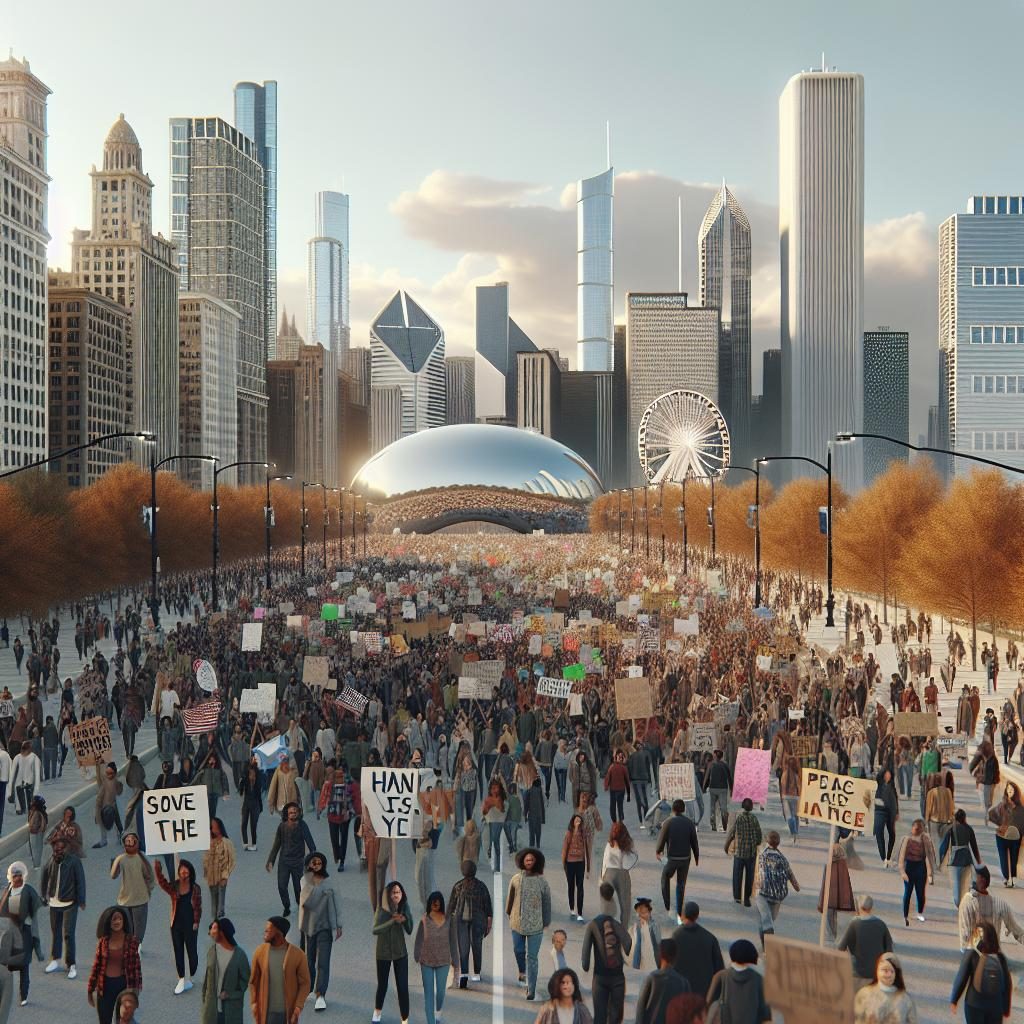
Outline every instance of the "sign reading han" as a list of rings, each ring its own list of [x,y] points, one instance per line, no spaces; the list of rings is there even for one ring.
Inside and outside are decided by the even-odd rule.
[[[361,773],[361,796],[364,813],[369,813],[374,832],[380,838],[411,838],[414,833],[414,819],[418,803],[419,772],[415,769],[398,769],[375,767],[363,767]]]

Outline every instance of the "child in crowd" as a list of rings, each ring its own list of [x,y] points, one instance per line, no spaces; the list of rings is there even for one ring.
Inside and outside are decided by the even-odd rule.
[[[564,951],[567,943],[567,933],[561,929],[556,929],[552,934],[550,955],[552,960],[554,972],[568,967]]]

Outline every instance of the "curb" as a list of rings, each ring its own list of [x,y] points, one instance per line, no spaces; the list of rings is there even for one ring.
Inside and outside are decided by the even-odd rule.
[[[96,785],[93,781],[76,790],[69,796],[52,805],[46,807],[51,823],[55,823],[63,814],[64,809],[69,806],[76,808],[94,798],[96,793]],[[27,823],[0,838],[0,861],[7,858],[28,845],[28,828]],[[158,755],[158,747],[155,743],[137,755],[140,763],[146,765]],[[118,772],[123,776],[124,768]]]

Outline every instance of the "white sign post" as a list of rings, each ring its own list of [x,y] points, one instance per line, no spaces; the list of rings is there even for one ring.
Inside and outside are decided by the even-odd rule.
[[[147,790],[143,797],[143,821],[147,855],[176,854],[210,849],[210,820],[206,785],[157,790]]]

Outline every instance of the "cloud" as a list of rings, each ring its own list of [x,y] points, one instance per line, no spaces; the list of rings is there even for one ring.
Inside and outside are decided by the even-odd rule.
[[[395,290],[406,287],[444,327],[450,352],[472,352],[475,332],[475,287],[508,280],[512,315],[539,346],[558,348],[575,365],[576,315],[576,235],[575,184],[507,181],[437,169],[392,202],[391,211],[409,236],[453,257],[450,266],[437,280],[423,281],[403,275],[399,269],[353,265],[351,293],[354,342],[365,345],[371,319]],[[935,227],[917,212],[865,226],[865,328],[881,324],[911,331],[912,440],[923,426],[928,404],[935,401],[936,274]],[[615,235],[616,319],[622,322],[627,291],[675,290],[678,281],[677,200],[683,201],[683,288],[698,303],[697,237],[704,214],[719,184],[685,182],[649,170],[630,170],[616,176]],[[750,198],[742,182],[730,186],[750,219],[752,234],[752,352],[754,387],[759,387],[762,350],[778,346],[779,300],[778,214],[776,206]],[[281,295],[304,306],[299,280],[286,273],[280,283]]]

